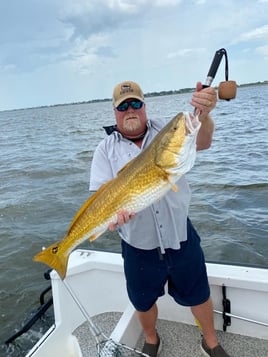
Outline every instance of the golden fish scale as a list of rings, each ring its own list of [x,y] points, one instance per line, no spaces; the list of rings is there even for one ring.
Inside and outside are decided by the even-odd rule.
[[[116,213],[122,209],[135,212],[137,208],[137,202],[136,198],[140,201],[139,206],[152,195],[162,186],[167,185],[168,175],[166,169],[176,166],[176,158],[185,138],[185,123],[182,116],[176,116],[171,122],[166,129],[166,134],[160,136],[154,140],[153,145],[144,150],[140,155],[132,160],[120,171],[116,177],[105,184],[87,201],[89,203],[85,211],[74,222],[71,226],[66,238],[77,241],[77,237],[94,234],[98,231],[104,231],[107,227],[107,223],[116,219]],[[174,126],[174,132],[170,132],[170,126]],[[143,200],[142,198],[143,192],[147,192]]]
[[[170,121],[168,125],[159,133],[147,148],[138,156],[131,161],[120,171],[116,177],[105,184],[94,194],[87,200],[77,213],[74,218],[65,237],[60,241],[53,244],[36,255],[33,260],[45,263],[57,271],[63,280],[66,274],[69,255],[72,250],[79,244],[87,238],[95,239],[106,230],[110,222],[116,222],[118,211],[124,209],[130,212],[137,212],[148,206],[152,203],[171,187],[173,186],[174,178],[170,179],[172,174],[170,170],[175,167],[179,167],[178,157],[185,141],[186,129],[185,117],[183,113],[180,113]],[[179,178],[175,171],[174,177]]]

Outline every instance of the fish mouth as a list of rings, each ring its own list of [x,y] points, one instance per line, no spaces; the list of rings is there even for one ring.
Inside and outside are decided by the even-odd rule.
[[[187,132],[187,134],[191,134],[196,131],[198,131],[201,125],[201,123],[198,118],[199,117],[188,112],[183,112],[185,119],[185,124]]]

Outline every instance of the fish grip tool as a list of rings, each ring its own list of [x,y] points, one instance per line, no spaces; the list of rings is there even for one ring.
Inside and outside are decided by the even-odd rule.
[[[235,98],[236,94],[236,90],[237,86],[235,81],[231,80],[229,80],[229,71],[228,58],[226,49],[222,48],[215,52],[215,54],[208,72],[205,84],[203,84],[203,88],[206,88],[210,86],[215,77],[223,56],[225,57],[225,81],[221,82],[220,83],[218,89],[218,95],[220,99],[224,99],[228,101]]]
[[[96,342],[97,357],[134,357],[136,356],[151,357],[146,354],[136,349],[121,343],[115,341],[104,334],[94,321],[80,301],[75,293],[67,281],[63,278],[62,282],[65,287],[81,312],[89,324],[90,330],[92,335]]]

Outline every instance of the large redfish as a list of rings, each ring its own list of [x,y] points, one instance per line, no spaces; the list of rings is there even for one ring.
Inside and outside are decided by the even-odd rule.
[[[196,155],[196,139],[198,131],[200,127],[200,122],[187,112],[177,114],[161,131],[160,131],[147,148],[136,157],[128,163],[118,172],[117,176],[100,187],[98,191],[91,196],[78,211],[73,220],[65,237],[59,242],[53,244],[39,253],[34,258],[35,261],[43,262],[57,271],[61,278],[64,279],[66,274],[68,259],[72,250],[83,241],[88,238],[92,241],[98,237],[107,230],[109,223],[117,221],[117,213],[122,210],[130,212],[139,212],[161,198],[169,189],[178,190],[176,183],[180,177],[191,169],[194,163]]]

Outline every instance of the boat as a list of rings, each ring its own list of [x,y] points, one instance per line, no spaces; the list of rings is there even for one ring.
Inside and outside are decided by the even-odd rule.
[[[55,322],[27,354],[26,357],[45,357],[49,356],[66,357],[99,356],[125,356],[110,349],[110,354],[101,353],[101,348],[105,349],[110,340],[114,346],[132,351],[133,355],[139,355],[143,342],[142,330],[133,307],[130,303],[127,295],[121,254],[112,252],[94,250],[78,249],[70,254],[66,279],[62,280],[54,269],[50,272]],[[268,268],[242,266],[209,262],[206,264],[214,307],[215,325],[220,343],[231,356],[249,356],[268,357]],[[178,306],[167,293],[158,300],[159,318],[157,328],[163,342],[161,356],[171,357],[180,356],[202,356],[200,345],[202,332],[193,317],[189,308]]]

